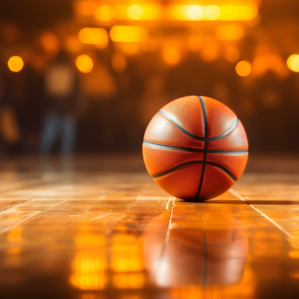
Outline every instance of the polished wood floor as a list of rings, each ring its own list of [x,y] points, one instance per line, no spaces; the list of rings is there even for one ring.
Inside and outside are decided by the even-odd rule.
[[[0,175],[0,298],[64,298],[95,299],[118,298],[123,299],[178,298],[299,298],[299,174],[264,173],[251,171],[245,174],[230,192],[207,202],[193,203],[171,197],[156,186],[135,157],[118,158],[104,157],[99,162],[96,158],[62,162],[58,160],[44,161],[29,159],[2,162]]]

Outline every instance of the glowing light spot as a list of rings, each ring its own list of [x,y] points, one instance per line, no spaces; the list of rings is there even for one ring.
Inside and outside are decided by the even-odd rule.
[[[299,251],[290,251],[288,256],[291,258],[299,258]]]
[[[219,17],[221,13],[221,9],[218,6],[214,5],[210,5],[205,8],[205,14],[206,18],[210,20],[215,20],[219,18],[217,17]]]
[[[136,20],[138,19],[142,16],[144,12],[143,8],[139,5],[132,5],[128,7],[127,13],[130,19]]]
[[[200,36],[192,35],[194,36],[190,36],[187,41],[188,46],[191,51],[196,52],[202,49],[204,42],[202,37]]]
[[[140,49],[140,44],[138,43],[118,43],[117,47],[123,54],[128,55],[133,55],[137,54]]]
[[[292,70],[294,72],[299,72],[299,55],[297,54],[293,54],[295,55],[292,55],[288,58],[287,63],[288,66],[290,70]]]
[[[200,20],[202,18],[203,14],[203,10],[201,6],[197,5],[192,5],[187,8],[187,14],[190,20]]]
[[[21,71],[24,65],[24,63],[21,57],[17,56],[12,56],[8,61],[8,65],[9,69],[13,72],[17,72]]]
[[[217,28],[216,33],[216,37],[220,40],[236,40],[241,38],[244,34],[244,30],[243,26],[239,25],[222,25],[218,27]]]
[[[111,63],[113,68],[117,73],[121,73],[125,72],[127,65],[127,63],[125,57],[120,53],[115,53],[112,57]]]
[[[45,50],[45,51],[50,52],[57,52],[58,48],[58,40],[56,36],[51,32],[45,32],[40,36],[40,40],[42,45]]]
[[[254,19],[258,14],[258,10],[257,6],[253,3],[248,3],[250,4],[236,5],[235,4],[229,5],[222,5],[221,8],[221,14],[219,17],[220,20],[233,20],[238,21],[236,20],[245,21],[249,21]]]
[[[78,37],[81,42],[85,44],[94,44],[101,47],[102,48],[106,47],[108,44],[108,34],[106,30],[107,29],[99,28],[93,28],[85,27],[87,28],[82,28],[79,32]]]
[[[64,45],[65,50],[71,53],[76,53],[80,51],[82,47],[82,45],[79,41],[77,37],[78,36],[68,36],[70,37],[66,38]]]
[[[163,59],[166,63],[170,65],[174,65],[178,63],[181,59],[181,55],[179,50],[177,46],[175,45],[169,44],[171,45],[165,45],[162,53]]]
[[[139,272],[135,273],[124,273],[114,274],[112,278],[112,283],[115,288],[122,289],[139,289],[143,287],[145,282],[145,278],[143,273],[137,273]]]
[[[239,76],[244,77],[249,75],[251,71],[251,66],[249,62],[245,61],[240,61],[236,66],[236,71]]]
[[[293,271],[289,273],[289,276],[295,278],[299,278],[299,271],[297,270],[298,271]]]
[[[93,68],[93,60],[87,55],[81,55],[77,57],[76,61],[76,65],[79,70],[84,73],[86,73],[90,72]]]
[[[113,14],[116,19],[125,19],[127,15],[127,9],[125,5],[123,4],[118,4],[113,7]]]
[[[220,53],[220,49],[219,44],[215,39],[206,39],[205,44],[201,51],[200,56],[201,59],[209,63],[215,60],[219,57]]]
[[[110,31],[110,36],[112,41],[117,42],[143,42],[147,40],[148,36],[148,32],[146,28],[138,26],[120,26],[116,25],[118,26],[113,26]]]
[[[97,7],[97,8],[94,15],[97,20],[102,21],[111,21],[113,17],[112,12],[112,8],[108,5],[104,5]]]
[[[226,60],[230,62],[234,62],[238,61],[238,60],[240,57],[240,53],[238,49],[239,48],[233,47],[228,48],[225,52],[225,56]]]

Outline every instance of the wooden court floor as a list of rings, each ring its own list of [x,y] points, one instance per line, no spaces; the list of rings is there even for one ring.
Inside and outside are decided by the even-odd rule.
[[[170,298],[299,298],[299,175],[292,173],[264,173],[251,171],[245,174],[230,191],[213,200],[198,203],[186,202],[169,196],[156,186],[137,158],[120,159],[106,158],[99,163],[94,159],[67,161],[40,161],[36,159],[19,160],[4,162],[0,172],[0,298],[63,298],[96,299],[116,298],[123,299]]]

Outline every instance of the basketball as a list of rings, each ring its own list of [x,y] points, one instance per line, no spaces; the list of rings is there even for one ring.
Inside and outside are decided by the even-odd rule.
[[[201,96],[186,96],[173,101],[164,106],[151,120],[145,132],[143,144],[143,158],[148,172],[159,186],[172,196],[186,200],[197,201],[210,199],[220,195],[232,187],[241,176],[246,166],[248,155],[248,143],[245,130],[241,122],[232,110],[222,103],[212,98]]]

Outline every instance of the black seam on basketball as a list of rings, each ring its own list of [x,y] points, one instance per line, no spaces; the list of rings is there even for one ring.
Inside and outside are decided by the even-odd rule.
[[[207,118],[205,106],[203,99],[199,96],[199,99],[201,103],[202,107],[204,124],[204,135],[205,139],[204,144],[204,150],[202,168],[201,175],[199,184],[197,192],[195,197],[195,201],[199,196],[202,188],[205,172],[206,159],[207,153],[207,143],[206,139],[207,135]]]
[[[205,137],[200,137],[192,134],[186,130],[181,126],[170,116],[166,113],[166,112],[162,111],[157,112],[159,113],[175,124],[183,133],[192,138],[196,140],[203,141],[211,141],[218,140],[226,136],[234,130],[237,125],[239,121],[238,117],[236,120],[230,128],[222,134],[218,136],[214,137],[211,137],[207,138],[205,134]]]
[[[205,165],[206,164],[216,167],[220,169],[228,175],[232,180],[236,181],[238,179],[234,177],[227,169],[220,165],[216,163],[208,161],[205,161]]]
[[[156,178],[161,177],[174,171],[185,166],[196,164],[203,164],[204,161],[202,160],[192,160],[194,161],[190,161],[179,164],[167,170],[155,175],[152,175],[152,178]],[[220,169],[224,172],[232,179],[235,181],[237,180],[227,169],[220,165],[216,163],[207,161],[204,163],[215,167],[216,167]]]
[[[157,147],[170,149],[182,151],[191,152],[203,152],[204,150],[205,149],[190,148],[182,147],[172,146],[161,144],[154,143],[145,141],[143,141],[144,144],[153,147]]]
[[[155,175],[152,175],[152,178],[157,178],[165,175],[169,173],[173,172],[178,169],[185,166],[195,164],[200,164],[204,162],[201,160],[193,160],[195,161],[190,161],[182,163],[165,171]]]
[[[206,138],[207,142],[208,141],[218,140],[224,137],[233,131],[236,127],[239,121],[239,119],[237,118],[233,125],[225,132],[222,134],[218,136],[214,137]]]
[[[186,130],[181,126],[166,113],[164,111],[160,111],[157,113],[159,113],[175,124],[180,130],[188,136],[196,140],[203,141],[206,139],[204,137],[200,137],[192,134]]]
[[[182,151],[191,152],[204,152],[204,149],[193,148],[181,147],[167,145],[161,144],[145,141],[143,141],[144,144],[149,146],[151,147],[155,147],[169,149]],[[226,154],[244,154],[248,153],[248,150],[233,151],[215,150],[207,150],[207,153]]]

